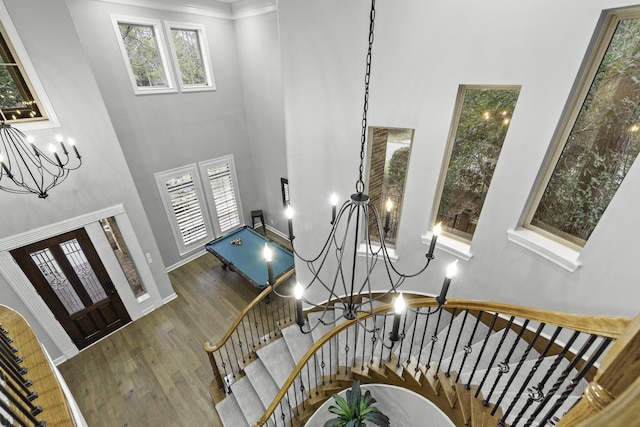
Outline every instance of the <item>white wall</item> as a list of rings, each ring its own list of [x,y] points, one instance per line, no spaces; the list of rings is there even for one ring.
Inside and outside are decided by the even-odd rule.
[[[572,273],[507,240],[506,231],[518,226],[560,118],[603,9],[633,4],[629,0],[569,1],[471,1],[380,0],[377,4],[369,115],[369,126],[414,128],[415,134],[398,242],[398,269],[410,271],[423,262],[426,249],[420,238],[429,227],[458,85],[463,84],[503,84],[523,86],[471,247],[472,260],[461,263],[458,276],[454,279],[449,296],[506,302],[571,312],[628,315],[636,315],[640,290],[635,284],[635,263],[640,253],[637,234],[631,231],[640,208],[640,166],[635,164],[580,256],[581,268]],[[297,249],[308,255],[318,249],[329,228],[327,196],[335,189],[344,200],[353,192],[357,173],[368,22],[369,0],[282,0],[278,3],[282,53],[288,166],[294,204],[298,215],[295,223]],[[455,258],[437,249],[436,259],[423,278],[406,282],[406,288],[433,293],[438,293],[446,265]]]
[[[254,170],[254,186],[259,195],[262,205],[254,205],[263,210],[267,224],[285,233],[288,226],[283,211],[280,182],[280,178],[287,178],[285,148],[284,111],[280,51],[276,12],[265,14],[234,21],[234,26],[241,74],[248,131]]]
[[[105,102],[160,249],[165,266],[171,266],[181,260],[154,178],[154,173],[234,153],[239,188],[245,215],[245,220],[249,221],[250,210],[263,206],[261,192],[255,189],[254,169],[247,125],[236,43],[232,20],[142,7],[127,6],[105,2],[78,0],[67,0],[71,14]],[[205,25],[216,86],[215,91],[145,95],[134,95],[111,21],[110,13],[170,21],[196,23]]]
[[[127,211],[142,249],[158,260],[160,254],[114,130],[64,1],[4,0],[7,9],[60,121],[60,128],[30,132],[38,141],[54,140],[55,134],[60,133],[75,138],[83,158],[83,166],[72,173],[62,185],[53,189],[47,199],[39,199],[35,196],[0,193],[0,238],[5,238],[122,203]],[[17,310],[29,320],[53,359],[57,358],[62,354],[36,322],[5,279],[0,276],[0,302]],[[152,263],[150,268],[162,298],[172,295],[173,291],[162,263]]]

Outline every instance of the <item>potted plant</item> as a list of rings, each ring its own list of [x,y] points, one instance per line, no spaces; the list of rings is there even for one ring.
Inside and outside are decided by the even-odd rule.
[[[330,406],[329,411],[338,416],[324,423],[324,427],[363,427],[367,426],[367,422],[383,427],[389,427],[390,423],[389,418],[375,407],[373,405],[376,401],[368,390],[362,395],[359,381],[355,381],[352,385],[351,389],[346,391],[346,399],[335,393],[333,397],[337,406]]]

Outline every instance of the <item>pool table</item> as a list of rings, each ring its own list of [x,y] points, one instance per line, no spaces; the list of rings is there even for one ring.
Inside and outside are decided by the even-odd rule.
[[[273,260],[272,265],[274,282],[294,269],[294,258],[291,251],[255,231],[247,226],[243,226],[217,238],[206,244],[205,248],[223,263],[223,268],[227,268],[239,274],[256,287],[261,289],[268,285],[268,269],[263,254],[264,244],[268,243],[273,252]],[[238,239],[242,244],[234,244]]]

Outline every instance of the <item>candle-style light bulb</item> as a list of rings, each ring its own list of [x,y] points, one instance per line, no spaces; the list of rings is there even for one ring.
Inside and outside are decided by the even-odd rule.
[[[392,330],[389,336],[389,338],[392,343],[397,341],[400,339],[399,332],[399,327],[402,313],[404,312],[406,305],[401,293],[394,301],[394,314],[393,321]]]
[[[293,233],[292,223],[292,219],[294,215],[294,211],[289,204],[285,210],[285,214],[288,219],[288,224],[289,240],[292,242],[294,238]]]
[[[304,325],[304,321],[302,309],[302,300],[304,289],[301,284],[297,282],[294,288],[295,305],[296,311],[296,324],[301,327]]]
[[[48,150],[52,153],[56,153],[56,147],[52,144],[48,144]]]
[[[60,168],[64,167],[56,151],[56,147],[52,144],[49,144],[48,147],[49,151],[53,154]]]
[[[67,141],[72,147],[78,159],[82,158],[81,157],[76,146],[76,142],[74,139],[70,138],[68,138]]]
[[[436,299],[439,305],[442,305],[446,303],[446,295],[447,295],[451,280],[457,271],[457,264],[458,260],[456,260],[448,266],[446,272],[445,277],[442,288],[440,294]]]
[[[263,255],[267,263],[268,262],[272,262],[273,258],[273,253],[271,249],[268,245],[269,244],[265,243],[263,251]]]
[[[335,221],[336,215],[336,209],[338,201],[338,197],[336,193],[334,192],[333,192],[330,198],[330,202],[332,206],[332,217],[331,224],[333,225]]]
[[[395,299],[394,304],[394,308],[395,314],[402,314],[404,311],[406,307],[406,303],[402,295],[402,293],[400,293],[400,295]]]
[[[432,234],[432,238],[430,244],[429,250],[427,256],[430,259],[434,258],[433,257],[433,253],[435,249],[437,239],[441,232],[442,231],[441,222],[439,222],[434,228]]]
[[[55,138],[57,142],[63,142],[63,138],[62,135],[58,134],[56,134]]]
[[[393,207],[393,204],[390,198],[388,198],[386,204],[386,210],[384,230],[386,236],[386,234],[390,229],[390,214]]]

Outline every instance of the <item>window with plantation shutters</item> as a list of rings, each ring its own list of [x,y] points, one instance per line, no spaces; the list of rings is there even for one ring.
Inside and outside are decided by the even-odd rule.
[[[237,190],[234,164],[232,155],[226,157],[200,163],[201,175],[204,181],[208,181],[210,192],[207,194],[214,227],[216,234],[221,234],[240,225],[243,217],[239,201],[239,195]]]
[[[199,182],[196,166],[190,166],[156,174],[156,180],[165,203],[165,208],[181,255],[205,244],[212,236],[201,187]]]
[[[235,171],[233,156],[227,156],[210,160],[155,174],[156,180],[180,255],[184,255],[197,249],[202,249],[205,243],[222,234],[234,228],[244,224]]]

